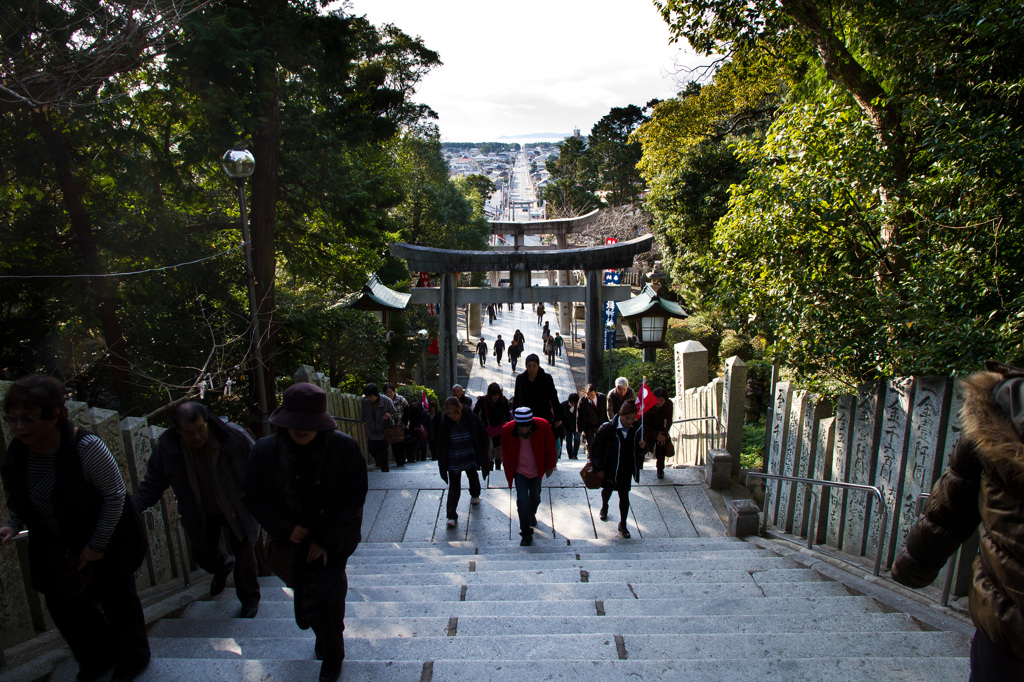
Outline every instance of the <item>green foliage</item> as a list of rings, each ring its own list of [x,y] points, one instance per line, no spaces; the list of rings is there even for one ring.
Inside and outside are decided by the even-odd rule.
[[[766,422],[762,420],[752,424],[744,424],[741,444],[740,461],[741,468],[754,469],[761,469],[763,465],[764,446],[766,430]]]
[[[600,206],[602,201],[595,194],[597,187],[597,169],[592,155],[588,154],[587,144],[582,138],[570,137],[561,142],[559,156],[548,158],[545,163],[546,170],[551,174],[550,183],[543,188],[541,196],[548,204],[556,217],[573,217],[582,215]]]
[[[594,160],[601,183],[601,189],[607,193],[606,200],[609,205],[616,206],[634,203],[646,186],[637,166],[641,159],[641,144],[630,140],[630,136],[646,119],[642,109],[634,104],[626,107],[614,107],[593,126],[589,139],[588,153]]]
[[[421,404],[424,390],[426,393],[428,402],[433,401],[440,403],[438,396],[434,390],[421,385],[411,384],[406,385],[401,385],[396,387],[396,392],[407,399],[411,403]]]

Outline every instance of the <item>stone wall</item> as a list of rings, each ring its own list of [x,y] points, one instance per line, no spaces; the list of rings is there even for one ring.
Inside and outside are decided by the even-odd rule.
[[[834,407],[815,395],[793,389],[786,381],[777,384],[772,398],[774,409],[765,471],[793,476],[865,484],[880,488],[889,520],[883,524],[873,505],[877,504],[873,495],[855,491],[814,489],[814,499],[822,500],[816,524],[810,517],[811,498],[802,484],[767,483],[766,524],[780,531],[804,537],[813,532],[815,543],[824,543],[846,553],[871,559],[881,550],[884,569],[889,567],[904,544],[907,533],[916,520],[915,505],[918,494],[928,492],[944,468],[959,437],[958,413],[963,399],[959,387],[948,377],[903,377],[861,385],[855,395],[839,398]]]

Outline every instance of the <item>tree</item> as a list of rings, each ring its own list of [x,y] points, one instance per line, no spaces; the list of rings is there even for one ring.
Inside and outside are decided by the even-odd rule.
[[[600,199],[594,194],[597,183],[597,170],[592,158],[588,153],[587,143],[580,137],[568,137],[559,146],[559,156],[546,159],[545,166],[551,177],[549,184],[544,187],[541,193],[541,198],[546,201],[557,217],[575,217],[591,211],[601,205]]]
[[[600,177],[601,187],[607,193],[606,202],[614,206],[635,202],[644,188],[644,181],[637,167],[642,155],[640,143],[630,140],[630,136],[646,119],[642,109],[633,104],[626,107],[614,107],[592,127],[589,139],[588,153],[593,157]]]

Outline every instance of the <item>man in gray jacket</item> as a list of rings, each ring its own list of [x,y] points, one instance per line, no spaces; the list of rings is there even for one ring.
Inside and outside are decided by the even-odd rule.
[[[253,441],[245,431],[212,415],[199,402],[186,402],[176,408],[172,416],[173,426],[162,434],[149,461],[145,477],[132,501],[139,513],[155,504],[169,486],[173,489],[184,529],[188,535],[195,563],[214,576],[210,588],[211,597],[223,591],[229,574],[234,573],[236,594],[242,606],[241,617],[251,618],[257,615],[260,596],[254,547],[258,539],[259,527],[241,500],[242,482]],[[228,555],[219,544],[225,529],[234,557]]]

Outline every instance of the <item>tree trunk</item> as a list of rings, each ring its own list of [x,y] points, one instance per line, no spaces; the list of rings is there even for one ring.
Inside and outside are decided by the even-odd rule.
[[[909,163],[906,135],[902,125],[902,111],[871,73],[860,64],[822,18],[815,0],[780,0],[781,5],[802,30],[817,54],[829,78],[847,90],[871,121],[879,142],[889,155],[891,166],[891,181],[880,188],[883,202],[891,201],[909,178]],[[898,252],[905,238],[903,227],[894,221],[883,225],[880,235],[883,253],[876,270],[877,278],[883,282],[897,280],[905,262]]]
[[[274,236],[276,221],[276,204],[278,184],[278,172],[281,138],[281,125],[279,105],[280,88],[276,65],[257,66],[257,81],[263,94],[263,118],[252,139],[255,170],[252,179],[252,196],[251,229],[253,264],[258,312],[258,332],[262,347],[263,367],[254,369],[263,371],[267,405],[271,411],[276,403],[274,360],[276,331],[274,321],[275,300],[274,293],[276,270],[276,246]],[[252,381],[253,403],[258,405],[256,383]]]
[[[81,250],[85,272],[89,277],[89,286],[96,298],[96,310],[99,316],[110,363],[112,388],[122,405],[126,404],[128,396],[128,368],[125,339],[115,312],[116,308],[107,279],[103,274],[95,239],[88,214],[82,202],[80,191],[71,166],[71,162],[65,140],[53,127],[44,110],[35,109],[31,111],[32,119],[52,158],[70,223],[74,242]]]

